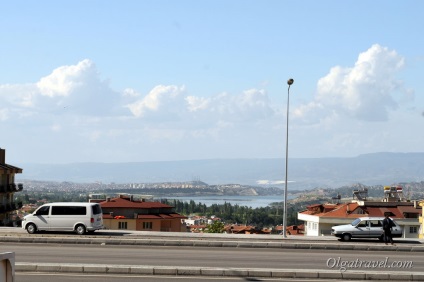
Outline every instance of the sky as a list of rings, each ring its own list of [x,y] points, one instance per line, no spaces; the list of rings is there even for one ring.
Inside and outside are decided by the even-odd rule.
[[[355,157],[361,154],[380,152],[424,152],[424,38],[422,34],[424,1],[315,1],[253,1],[249,0],[183,1],[134,1],[76,1],[5,1],[0,7],[0,147],[6,150],[6,162],[13,165],[23,163],[130,162],[241,158],[285,158],[288,107],[289,111],[288,142],[289,158]],[[286,82],[292,77],[294,81],[289,90]]]

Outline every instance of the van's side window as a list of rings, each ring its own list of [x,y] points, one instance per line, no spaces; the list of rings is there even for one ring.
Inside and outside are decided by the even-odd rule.
[[[39,215],[49,215],[49,212],[50,206],[44,206],[37,210],[36,214]]]
[[[86,215],[86,207],[84,206],[52,206],[52,215]]]

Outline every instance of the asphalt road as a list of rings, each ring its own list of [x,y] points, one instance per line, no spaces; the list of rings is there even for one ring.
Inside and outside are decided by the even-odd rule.
[[[424,272],[424,260],[422,260],[422,252],[368,251],[291,249],[239,248],[229,248],[166,246],[143,246],[107,245],[100,246],[86,245],[35,244],[23,243],[19,244],[0,243],[0,252],[14,252],[16,262],[37,263],[59,263],[98,264],[138,265],[157,266],[181,266],[235,268],[263,268],[286,269],[310,269],[335,270],[337,261],[373,261],[402,262],[411,261],[413,264],[412,268],[393,268],[388,270]],[[356,270],[370,270],[368,267],[356,268]]]
[[[251,277],[247,278],[233,277],[209,277],[201,276],[203,277],[195,276],[151,276],[119,275],[98,275],[64,274],[40,273],[17,273],[16,278],[16,282],[55,282],[59,281],[64,282],[78,282],[82,281],[87,282],[117,282],[115,281],[124,282],[168,282],[179,281],[196,282],[200,281],[205,282],[218,282],[222,281],[229,282],[243,282],[252,281],[275,282],[288,282],[292,281],[297,282],[322,282],[322,279],[305,279],[283,278],[279,279],[273,278],[259,278]],[[342,282],[346,280],[329,280],[332,282]],[[361,282],[361,280],[356,280],[357,282]],[[368,282],[375,280],[366,280]]]

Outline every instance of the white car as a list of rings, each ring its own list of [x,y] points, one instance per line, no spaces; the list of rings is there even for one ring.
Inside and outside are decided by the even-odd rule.
[[[382,241],[384,240],[383,221],[385,217],[363,217],[355,219],[351,224],[332,226],[331,234],[343,240],[344,241],[348,241],[352,238],[377,238]],[[402,237],[402,229],[392,218],[392,220],[395,225],[392,229],[392,237],[397,238]]]

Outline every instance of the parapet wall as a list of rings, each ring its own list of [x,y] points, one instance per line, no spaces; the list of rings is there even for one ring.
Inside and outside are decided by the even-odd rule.
[[[14,282],[15,280],[15,255],[16,254],[8,252],[10,253],[0,253],[0,281],[9,282]]]

